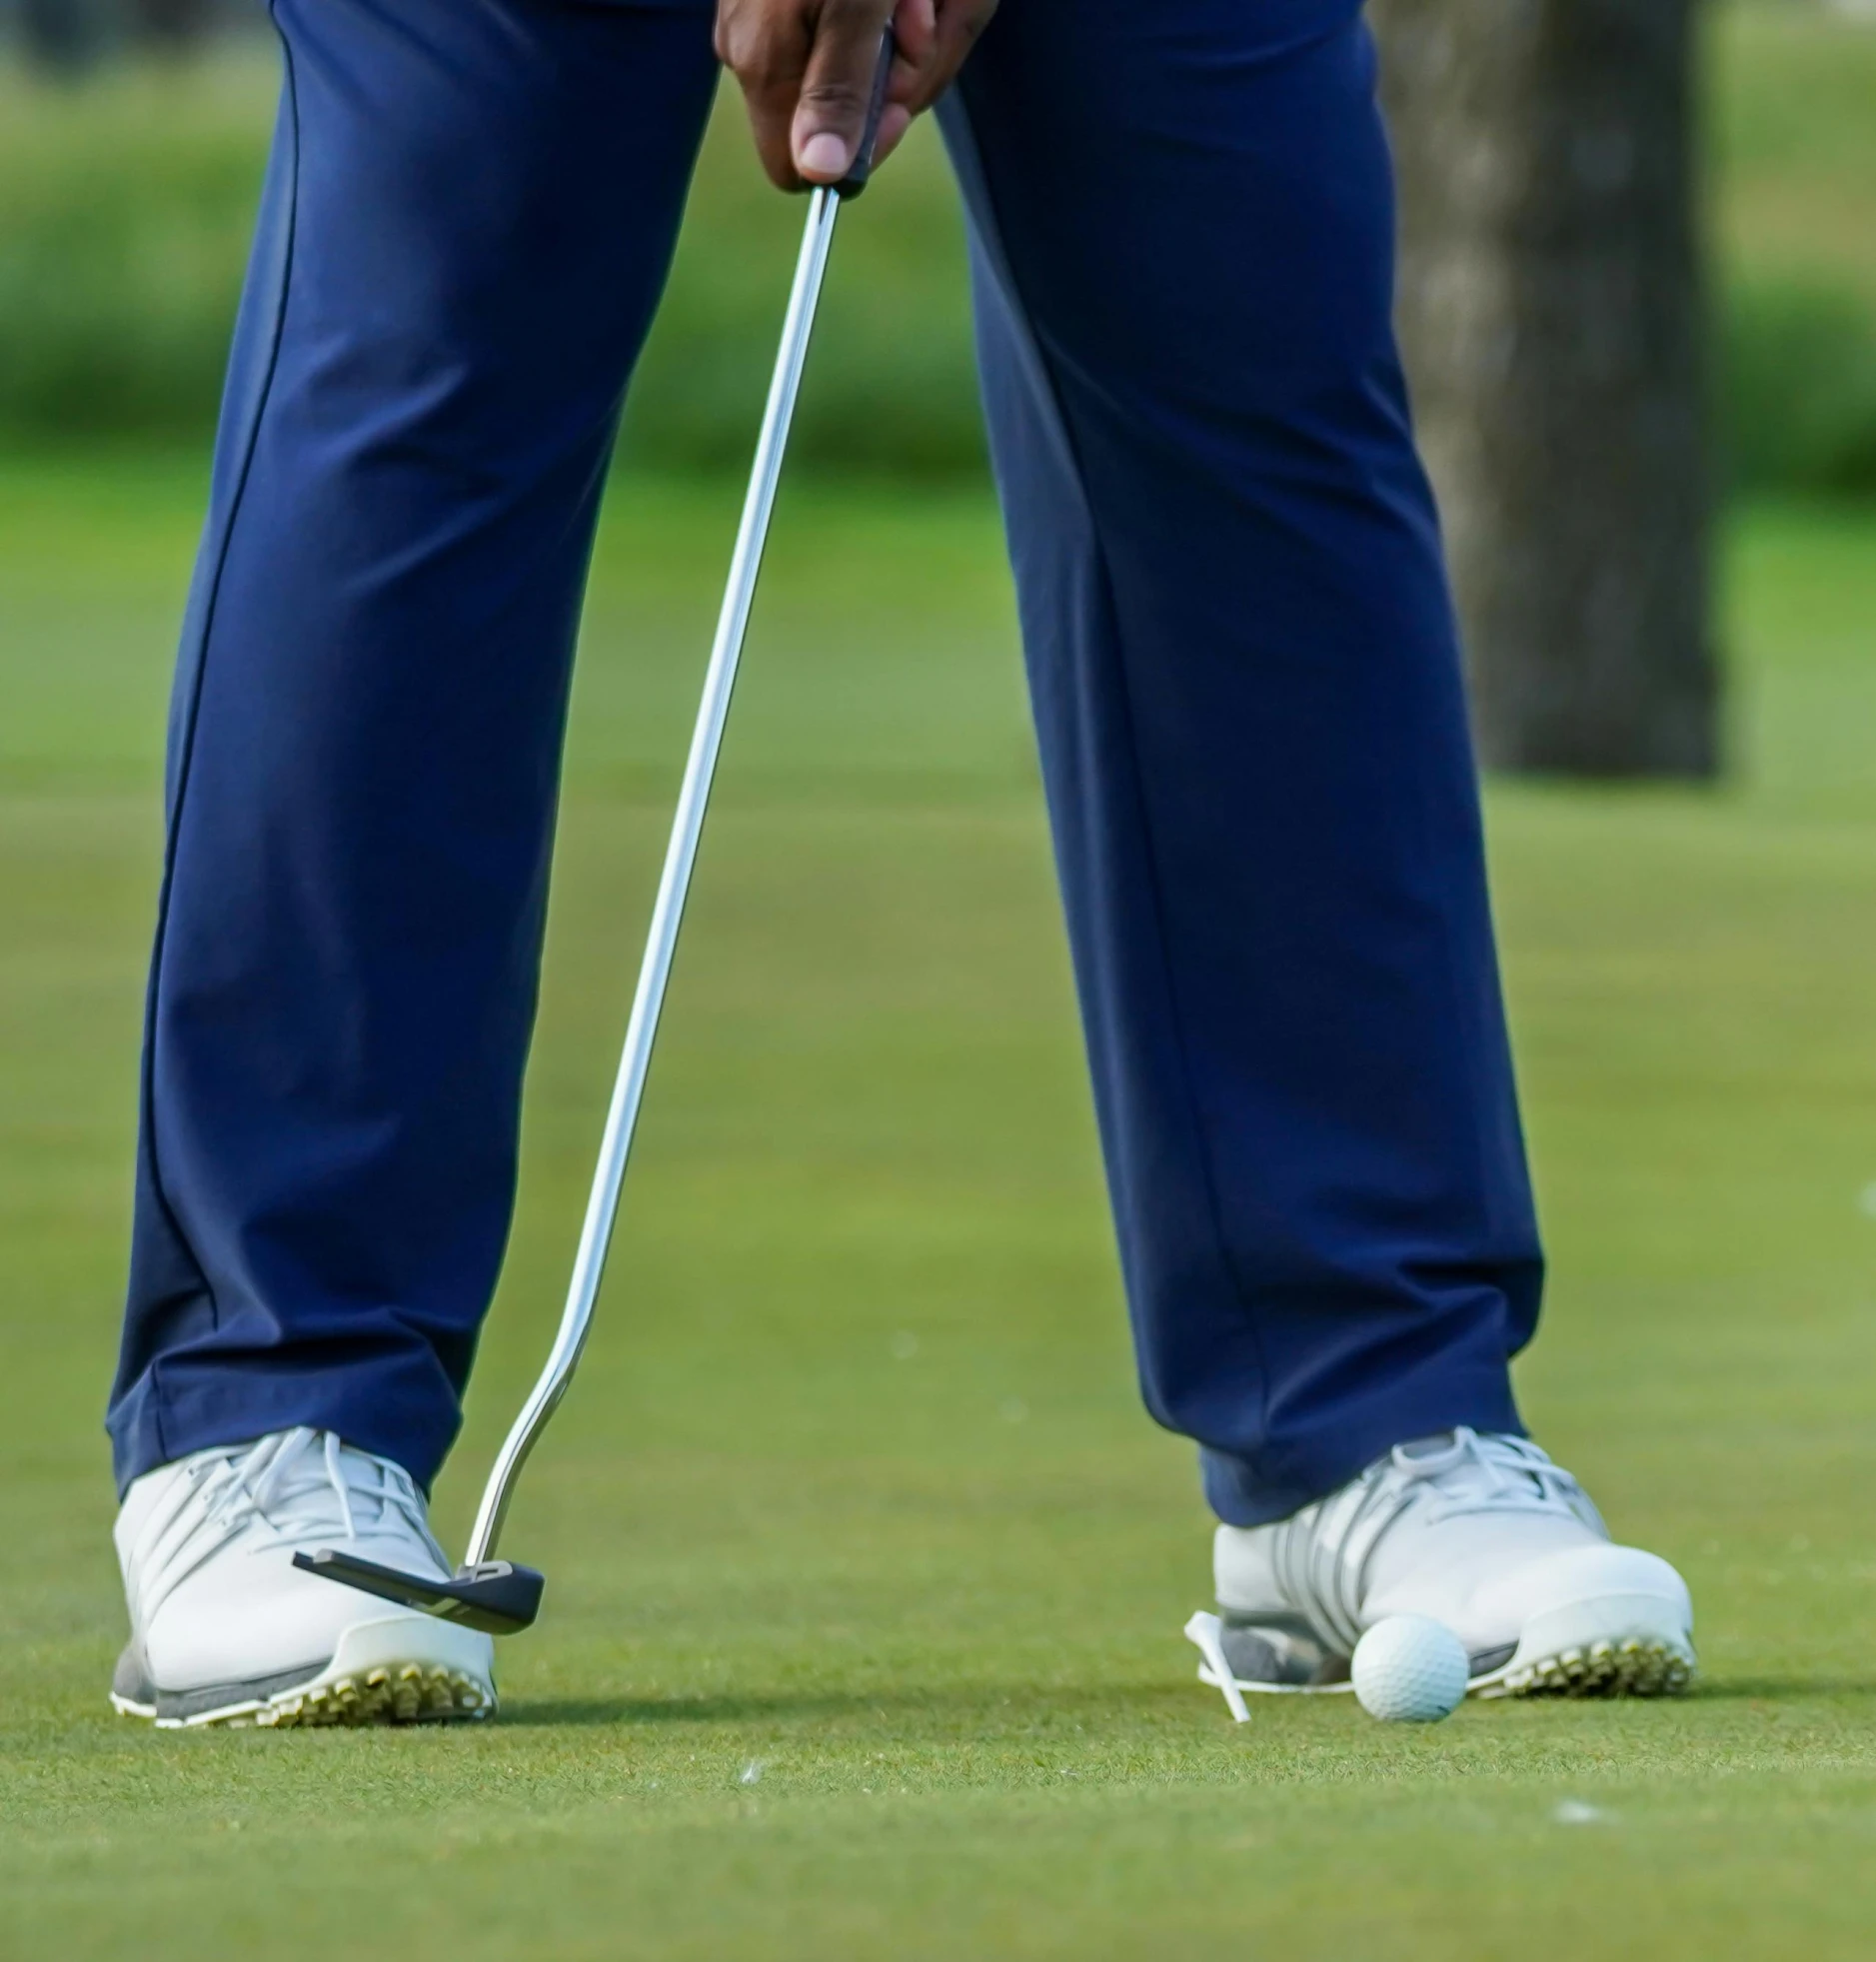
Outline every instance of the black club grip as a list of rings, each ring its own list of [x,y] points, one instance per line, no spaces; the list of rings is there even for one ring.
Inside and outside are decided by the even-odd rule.
[[[888,99],[888,90],[898,47],[894,34],[890,26],[884,36],[876,72],[865,132],[853,166],[847,177],[832,188],[845,201],[860,197],[871,180],[882,122]]]

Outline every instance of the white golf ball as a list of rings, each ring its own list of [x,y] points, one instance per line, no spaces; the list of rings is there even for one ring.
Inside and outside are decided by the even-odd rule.
[[[1397,1615],[1380,1620],[1361,1637],[1350,1660],[1354,1691],[1364,1710],[1380,1721],[1437,1722],[1449,1716],[1466,1696],[1470,1660],[1458,1637],[1438,1621],[1423,1615]]]

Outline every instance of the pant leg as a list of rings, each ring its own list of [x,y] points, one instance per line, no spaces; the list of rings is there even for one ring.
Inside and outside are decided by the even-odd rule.
[[[1393,191],[1358,0],[1006,0],[946,108],[947,128],[971,210],[982,366],[1098,1111],[1144,1390],[1157,1417],[1201,1442],[1208,1497],[1223,1518],[1246,1525],[1287,1515],[1402,1439],[1458,1423],[1517,1429],[1507,1360],[1534,1330],[1541,1268],[1502,1013],[1455,637],[1430,495],[1414,450],[1391,328]]]
[[[274,0],[286,60],[283,108],[230,375],[207,532],[185,626],[172,725],[168,851],[149,996],[131,1281],[122,1360],[109,1414],[120,1482],[187,1451],[298,1423],[329,1427],[431,1479],[456,1431],[461,1395],[508,1231],[516,1171],[520,1085],[534,1007],[571,654],[601,487],[623,387],[662,288],[715,79],[709,0],[599,6],[568,0]]]

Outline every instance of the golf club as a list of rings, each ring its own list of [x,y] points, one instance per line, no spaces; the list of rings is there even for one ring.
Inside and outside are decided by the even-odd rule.
[[[871,175],[895,48],[890,32],[882,48],[867,129],[851,175],[838,185],[813,189],[799,263],[719,624],[565,1309],[549,1359],[500,1451],[483,1494],[464,1563],[448,1580],[402,1572],[335,1549],[294,1553],[294,1566],[349,1586],[498,1636],[531,1627],[539,1614],[545,1583],[542,1573],[494,1557],[521,1470],[572,1382],[589,1334],[609,1249],[734,691],[790,432],[840,208],[863,192]]]

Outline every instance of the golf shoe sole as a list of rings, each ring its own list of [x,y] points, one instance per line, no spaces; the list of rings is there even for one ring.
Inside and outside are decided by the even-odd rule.
[[[496,1713],[497,1697],[480,1656],[486,1645],[473,1633],[427,1617],[403,1615],[347,1628],[327,1663],[260,1677],[175,1692],[154,1683],[147,1664],[134,1646],[121,1657],[110,1700],[119,1713],[151,1721],[160,1729],[242,1725],[275,1728],[342,1727],[486,1719]]]

